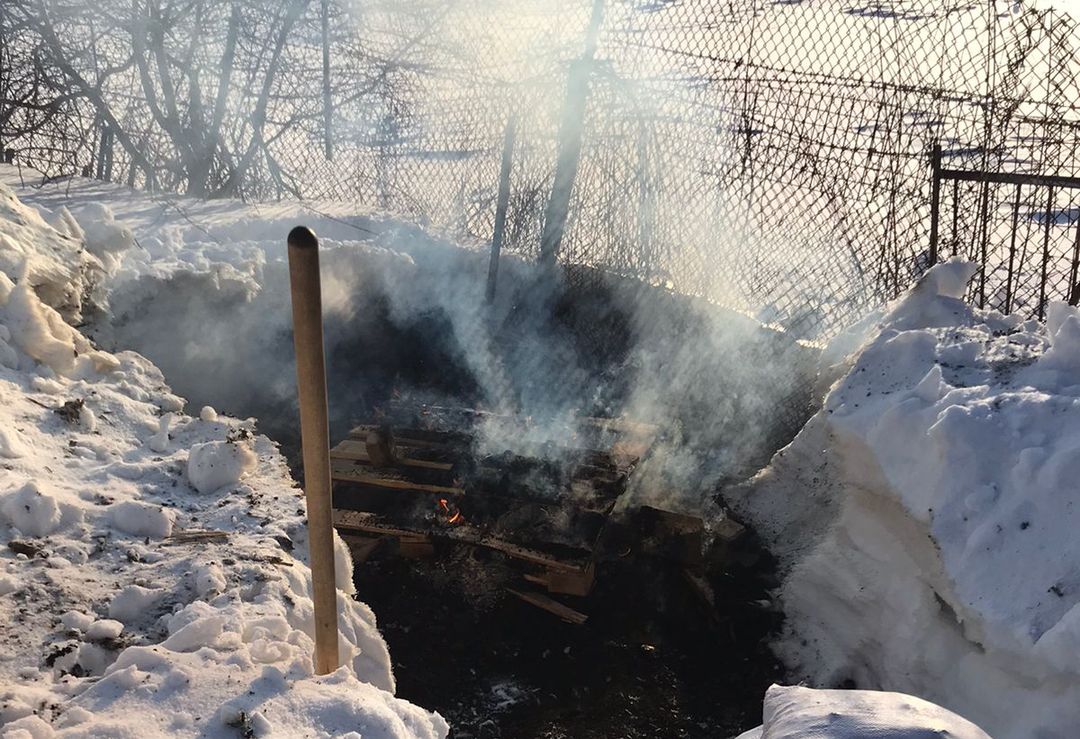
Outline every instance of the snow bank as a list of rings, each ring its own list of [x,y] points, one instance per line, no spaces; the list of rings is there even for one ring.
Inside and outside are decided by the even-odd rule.
[[[442,737],[449,731],[442,718],[395,698],[388,654],[369,608],[352,599],[349,558],[338,557],[342,669],[330,676],[315,677],[311,659],[314,625],[304,523],[304,501],[274,443],[254,432],[253,423],[205,413],[204,420],[188,417],[156,367],[135,353],[106,354],[64,321],[83,306],[63,285],[80,279],[74,255],[99,270],[112,247],[98,244],[88,256],[74,239],[79,230],[62,215],[66,237],[0,188],[0,533],[0,640],[6,645],[0,664],[0,731],[3,737],[289,736]],[[124,241],[122,228],[107,222],[85,237]]]
[[[101,261],[87,250],[78,233],[71,233],[74,223],[66,211],[57,217],[58,230],[45,220],[37,209],[25,205],[17,199],[10,187],[0,183],[0,273],[10,280],[19,277],[34,288],[41,301],[71,322],[81,318],[94,288],[104,271]],[[0,277],[0,300],[5,299],[4,277]]]
[[[1070,737],[1080,720],[1080,525],[1080,313],[1065,304],[1053,305],[1046,324],[969,308],[960,298],[974,266],[956,261],[938,266],[871,327],[820,411],[790,446],[776,455],[770,468],[731,496],[731,503],[756,525],[785,563],[786,575],[781,592],[790,630],[777,649],[799,675],[820,686],[852,681],[863,687],[893,689],[922,696],[972,719],[998,738]]]

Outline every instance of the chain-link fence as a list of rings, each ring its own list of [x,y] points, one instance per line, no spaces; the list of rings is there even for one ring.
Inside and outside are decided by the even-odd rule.
[[[366,3],[202,3],[203,16],[168,16],[153,2],[144,36],[203,60],[205,92],[189,72],[170,87],[168,67],[143,71],[138,63],[103,78],[100,69],[125,64],[125,52],[81,41],[67,56],[33,19],[49,3],[16,1],[7,6],[0,62],[0,138],[19,161],[56,175],[84,172],[142,186],[249,197],[328,198],[407,213],[468,240],[487,241],[492,233],[504,129],[511,117],[518,119],[504,249],[536,258],[560,156],[572,160],[576,172],[559,260],[625,274],[747,310],[804,338],[823,338],[905,288],[928,264],[931,146],[939,141],[947,167],[1075,176],[1080,92],[1080,31],[1072,17],[1031,2],[760,0],[512,0],[406,0]],[[1008,288],[1011,308],[1033,312],[1029,271],[1015,269],[1017,247],[1049,231],[1050,298],[1069,296],[1078,212],[1069,195],[976,182],[946,186],[942,228],[942,255],[961,253],[987,262],[982,302]],[[206,129],[218,126],[203,155],[173,129]],[[147,79],[174,109],[148,110]],[[568,118],[577,89],[585,90],[581,122]],[[68,34],[94,27],[86,18],[66,21]],[[184,28],[209,40],[184,46]],[[569,84],[575,69],[588,80],[583,88]],[[590,27],[596,35],[595,54],[586,53]],[[139,53],[139,18],[129,43]]]

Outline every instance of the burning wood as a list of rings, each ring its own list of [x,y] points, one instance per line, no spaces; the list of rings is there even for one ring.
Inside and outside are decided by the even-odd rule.
[[[483,431],[494,421],[528,430],[529,419],[500,418],[478,411],[424,406],[397,413],[396,422],[357,427],[331,451],[336,526],[344,533],[393,538],[403,555],[429,553],[437,540],[500,552],[525,568],[524,579],[554,594],[585,597],[592,589],[602,539],[611,522],[611,514],[639,460],[649,452],[657,430],[651,426],[618,419],[581,418],[567,431],[565,439],[540,445],[535,456],[507,451],[495,454],[483,451]],[[700,545],[701,526],[690,517],[669,516],[650,508],[647,530],[642,530],[643,551],[675,556]],[[580,614],[540,593],[514,590],[515,595],[578,624]],[[375,547],[361,544],[357,552],[367,557]],[[619,522],[612,531],[626,533],[627,525]]]

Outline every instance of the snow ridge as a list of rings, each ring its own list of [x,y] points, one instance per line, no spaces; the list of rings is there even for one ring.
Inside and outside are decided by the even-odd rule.
[[[765,472],[733,496],[737,507],[758,525],[784,559],[787,573],[781,592],[790,631],[778,650],[809,681],[827,686],[853,680],[860,686],[908,692],[932,700],[969,718],[1000,739],[1072,736],[1080,718],[1080,520],[1080,311],[1065,304],[1052,304],[1046,324],[974,309],[961,300],[975,265],[955,260],[934,268],[874,324],[863,323],[861,340],[841,339],[857,347],[818,414]],[[830,362],[841,352],[825,352]]]
[[[302,497],[274,443],[254,431],[254,420],[237,421],[204,407],[198,417],[188,416],[156,367],[136,353],[102,353],[68,323],[87,306],[94,289],[83,276],[116,266],[109,256],[130,247],[130,235],[98,213],[101,228],[79,232],[70,216],[61,219],[65,232],[52,227],[0,185],[0,544],[0,637],[6,646],[0,665],[0,731],[3,737],[298,736],[444,737],[449,729],[442,718],[394,697],[389,657],[370,609],[353,599],[349,557],[340,541],[338,563],[342,669],[329,676],[315,677],[311,663],[313,621]]]

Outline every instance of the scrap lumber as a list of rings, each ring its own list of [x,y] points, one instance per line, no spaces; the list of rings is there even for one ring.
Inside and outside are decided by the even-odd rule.
[[[528,581],[546,588],[548,592],[582,597],[586,596],[591,592],[595,579],[595,565],[591,562],[583,569],[578,571],[547,569],[542,573],[528,573],[523,576]]]
[[[332,479],[336,481],[361,484],[368,486],[443,495],[462,495],[466,492],[462,488],[454,486],[415,481],[406,476],[392,476],[388,473],[382,472],[377,473],[364,466],[337,461],[332,461]]]
[[[225,542],[228,538],[228,532],[220,530],[182,530],[175,531],[162,543],[167,544],[179,544],[201,542]]]
[[[557,616],[567,622],[579,625],[583,624],[589,619],[587,615],[569,607],[541,593],[522,591],[511,588],[506,588],[507,591],[525,602],[542,609]]]
[[[375,467],[385,467],[396,463],[393,437],[390,429],[388,427],[370,430],[364,444],[368,462]]]
[[[444,471],[450,471],[454,465],[450,462],[429,460],[413,454],[414,448],[396,444],[392,463],[400,466],[421,468]],[[335,446],[331,453],[331,459],[346,462],[360,462],[373,463],[367,444],[351,439],[347,439]]]

